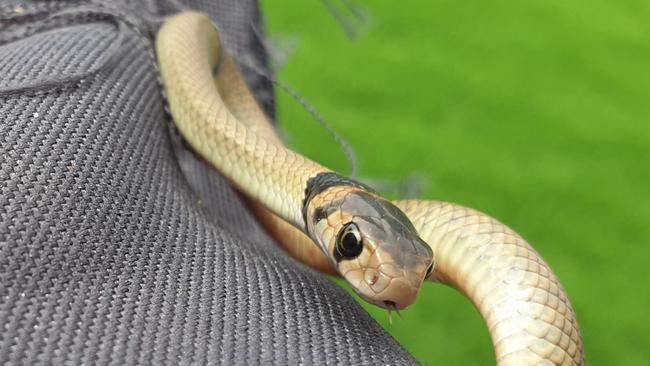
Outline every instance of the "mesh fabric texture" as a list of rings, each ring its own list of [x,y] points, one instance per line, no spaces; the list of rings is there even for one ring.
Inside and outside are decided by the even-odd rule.
[[[0,1],[0,364],[301,364],[411,364],[416,362],[338,286],[286,256],[269,238],[244,207],[240,198],[216,172],[189,152],[170,126],[153,56],[152,40],[162,16],[177,11],[180,5],[206,11],[217,21],[227,46],[241,59],[263,66],[266,62],[259,39],[260,18],[255,1],[193,1],[160,2]],[[264,79],[244,67],[247,80],[268,113],[273,116],[272,86]]]

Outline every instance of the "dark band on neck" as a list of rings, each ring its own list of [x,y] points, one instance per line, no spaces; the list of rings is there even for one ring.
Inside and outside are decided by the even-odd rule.
[[[302,211],[306,229],[307,225],[307,207],[312,199],[319,194],[330,188],[338,186],[347,186],[361,189],[371,193],[378,194],[375,190],[369,186],[360,182],[333,172],[324,172],[319,174],[308,180],[304,198]]]

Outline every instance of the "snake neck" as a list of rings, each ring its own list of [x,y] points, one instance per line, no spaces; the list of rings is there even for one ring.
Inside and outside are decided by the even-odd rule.
[[[361,182],[334,172],[322,172],[309,179],[306,186],[304,196],[302,213],[306,228],[311,220],[308,215],[311,203],[313,202],[315,197],[334,187],[343,186],[347,186],[353,188],[357,188],[377,195],[377,192],[369,186]],[[318,209],[315,206],[313,210]]]
[[[305,230],[302,212],[305,188],[311,178],[329,170],[276,142],[265,129],[254,128],[238,119],[242,114],[240,109],[234,108],[234,112],[228,108],[227,102],[232,102],[233,95],[227,94],[224,101],[213,79],[212,71],[226,52],[220,52],[221,43],[209,17],[202,13],[188,12],[168,19],[161,28],[156,39],[156,48],[161,76],[167,97],[169,110],[179,131],[193,149],[249,197],[257,201],[274,213],[299,229]]]

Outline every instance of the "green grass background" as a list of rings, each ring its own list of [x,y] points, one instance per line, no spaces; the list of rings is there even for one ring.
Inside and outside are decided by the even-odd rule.
[[[452,201],[487,212],[517,230],[548,260],[566,288],[577,312],[585,342],[587,361],[593,365],[643,365],[650,355],[650,292],[649,275],[650,247],[650,1],[571,0],[361,1],[373,19],[358,40],[351,42],[319,1],[262,1],[269,34],[275,39],[295,41],[296,48],[278,76],[307,98],[353,146],[359,158],[362,177],[397,181],[412,172],[422,173],[427,183],[422,198]],[[386,312],[367,305],[368,312],[418,359],[428,364],[486,365],[494,362],[489,336],[480,316],[465,298],[445,286],[426,285],[416,305],[404,312],[403,318],[389,325]],[[278,91],[279,121],[293,147],[333,168],[346,171],[348,164],[336,145],[294,100]]]

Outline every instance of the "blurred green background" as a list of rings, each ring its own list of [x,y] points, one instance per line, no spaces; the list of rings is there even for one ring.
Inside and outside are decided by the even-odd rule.
[[[650,7],[649,1],[555,0],[435,1],[360,1],[371,19],[355,41],[351,41],[320,0],[293,1],[263,0],[262,4],[270,36],[277,48],[291,51],[288,61],[281,69],[278,77],[300,91],[353,146],[360,161],[360,177],[396,181],[414,172],[422,174],[426,183],[422,198],[452,201],[487,212],[518,231],[547,259],[567,290],[577,312],[585,342],[587,361],[594,365],[647,365],[650,343],[650,290],[648,270],[650,231]],[[389,326],[386,312],[367,305],[368,311],[419,360],[427,364],[486,365],[494,362],[489,336],[478,313],[464,297],[445,286],[427,285],[417,303]],[[347,172],[349,165],[337,146],[295,101],[279,91],[278,118],[292,147],[333,168]]]

